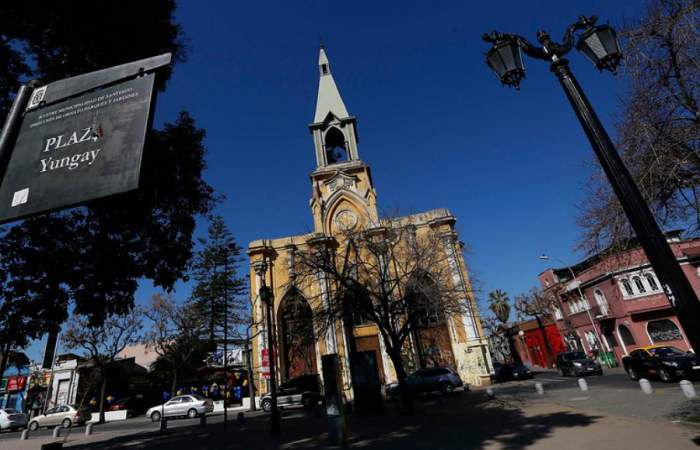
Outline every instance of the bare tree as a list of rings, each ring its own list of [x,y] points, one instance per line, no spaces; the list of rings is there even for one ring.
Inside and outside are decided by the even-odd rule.
[[[542,335],[547,353],[547,365],[554,363],[549,359],[554,357],[554,355],[551,344],[547,335],[544,323],[552,318],[552,313],[553,309],[556,305],[551,297],[546,296],[544,292],[538,288],[533,288],[526,294],[521,294],[515,298],[515,308],[518,314],[519,320],[525,320],[530,318],[534,318]]]
[[[410,338],[418,336],[421,329],[435,323],[445,323],[452,316],[466,314],[470,307],[467,299],[471,294],[466,287],[454,281],[458,271],[449,241],[452,237],[431,229],[421,229],[399,220],[384,220],[381,227],[369,229],[358,228],[346,231],[336,238],[321,236],[310,241],[306,247],[296,249],[289,261],[294,273],[290,283],[310,299],[315,326],[313,332],[318,336],[342,321],[347,334],[356,321],[376,326],[396,372],[403,404],[410,409],[410,399],[406,386],[407,374],[404,357],[408,352]],[[353,342],[351,333],[349,341]]]
[[[174,395],[177,386],[178,376],[183,369],[194,363],[198,364],[203,362],[200,356],[204,354],[208,348],[205,339],[207,320],[197,313],[197,306],[189,302],[179,305],[170,295],[166,296],[155,294],[152,298],[151,304],[145,311],[146,317],[152,321],[152,326],[145,336],[146,347],[152,349],[159,355],[159,362],[165,365],[171,374],[171,395]],[[194,361],[197,357],[200,361]]]
[[[625,61],[622,72],[630,88],[623,99],[623,109],[618,125],[618,147],[626,163],[662,228],[681,227],[694,236],[700,232],[700,0],[650,0],[644,17],[626,26],[621,35],[624,47]],[[579,217],[583,232],[580,247],[591,254],[608,247],[623,249],[627,247],[633,234],[622,209],[600,170],[596,170]]]
[[[65,345],[69,348],[82,350],[85,357],[93,363],[97,373],[97,379],[100,386],[99,423],[104,423],[104,402],[108,379],[108,372],[120,353],[128,346],[140,341],[142,328],[141,313],[140,309],[135,308],[126,315],[115,315],[107,317],[102,325],[97,327],[90,326],[87,318],[80,316],[73,316],[68,325],[63,338]]]

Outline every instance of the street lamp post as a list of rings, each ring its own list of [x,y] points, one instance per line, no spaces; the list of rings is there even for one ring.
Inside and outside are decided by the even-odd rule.
[[[700,349],[700,304],[695,293],[634,181],[569,67],[568,60],[563,57],[572,49],[575,32],[582,31],[575,47],[592,61],[599,70],[615,71],[622,57],[614,29],[606,25],[596,25],[597,17],[582,17],[567,28],[562,43],[554,42],[546,31],[538,31],[537,37],[541,47],[534,46],[521,36],[494,32],[482,36],[485,41],[494,44],[487,54],[487,64],[492,68],[503,84],[517,88],[525,75],[522,52],[534,58],[549,61],[551,69],[558,78],[631,225],[654,270],[659,278],[693,349]]]
[[[267,320],[267,334],[268,348],[270,387],[271,403],[271,425],[270,432],[272,436],[279,436],[280,432],[280,417],[277,402],[276,377],[274,343],[272,310],[273,312],[273,295],[271,289],[266,286],[266,280],[267,264],[264,259],[254,264],[254,269],[260,280],[260,284],[259,293],[261,301],[265,304]]]

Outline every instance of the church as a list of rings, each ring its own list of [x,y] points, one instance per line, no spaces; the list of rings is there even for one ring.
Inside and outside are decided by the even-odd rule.
[[[348,356],[349,350],[375,353],[377,376],[382,384],[396,382],[396,372],[388,355],[377,325],[353,322],[349,334],[342,325],[325,333],[317,333],[308,340],[300,338],[300,317],[312,322],[314,314],[308,300],[314,294],[294,287],[292,266],[289,262],[296,248],[312,245],[320,240],[334,240],[346,231],[358,227],[369,229],[382,227],[388,219],[380,217],[377,211],[377,197],[370,168],[360,157],[356,117],[349,113],[334,80],[326,50],[321,46],[319,53],[319,84],[314,118],[310,128],[317,167],[311,174],[311,197],[309,202],[314,229],[312,233],[251,241],[248,247],[253,324],[252,361],[257,385],[262,393],[268,388],[269,368],[268,357],[271,353],[275,359],[276,377],[279,383],[298,376],[321,373],[321,355],[338,353],[346,398],[353,398]],[[463,244],[459,241],[454,226],[457,219],[446,209],[435,209],[397,219],[419,230],[430,230],[446,237],[445,244],[451,270],[450,280],[459,291],[464,313],[447,315],[433,324],[421,334],[421,343],[411,347],[404,359],[415,362],[411,368],[436,365],[449,367],[458,372],[464,382],[473,385],[484,385],[490,382],[491,360],[463,256]],[[269,287],[272,293],[272,306],[274,351],[269,351],[266,326],[266,308],[258,294],[262,285]],[[319,277],[317,292],[325,292],[323,277]],[[294,320],[290,320],[291,310],[295,312]]]

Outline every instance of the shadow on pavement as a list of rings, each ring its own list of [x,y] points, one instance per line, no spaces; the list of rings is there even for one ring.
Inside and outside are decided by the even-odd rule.
[[[420,411],[408,416],[389,411],[385,414],[368,417],[349,416],[348,421],[348,447],[390,449],[458,449],[481,448],[491,445],[506,449],[523,448],[549,436],[557,429],[589,426],[601,417],[581,413],[561,412],[526,416],[517,405],[500,402],[487,402],[475,394],[463,394],[442,402],[425,401]],[[212,424],[205,428],[197,426],[185,427],[170,430],[165,435],[155,432],[119,437],[91,444],[71,445],[70,449],[111,449],[122,448],[175,449],[224,448],[285,449],[327,448],[326,418],[300,412],[286,414],[282,423],[282,435],[277,439],[270,438],[268,431],[269,422],[265,415],[250,419],[242,426],[231,423],[227,432],[223,428],[223,424]]]

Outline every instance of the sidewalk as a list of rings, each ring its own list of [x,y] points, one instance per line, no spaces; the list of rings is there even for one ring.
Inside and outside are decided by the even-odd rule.
[[[442,404],[434,399],[420,405],[424,410],[409,416],[399,415],[390,411],[385,414],[371,417],[350,417],[348,421],[348,447],[380,449],[517,449],[522,448],[551,450],[592,448],[599,450],[630,448],[637,450],[666,448],[679,450],[695,448],[700,429],[576,409],[544,402],[514,401],[485,401],[483,392],[460,394]],[[101,442],[79,440],[67,442],[66,448],[79,450],[130,448],[167,449],[306,449],[327,448],[326,418],[308,414],[301,410],[285,411],[281,437],[275,440],[270,438],[268,416],[261,416],[250,419],[241,427],[234,425],[226,433],[221,424],[211,424],[206,429],[197,426],[172,429],[165,436],[155,432],[144,432],[128,436],[115,436],[101,435]],[[30,446],[4,447],[2,449],[36,449],[40,447],[35,439]]]

